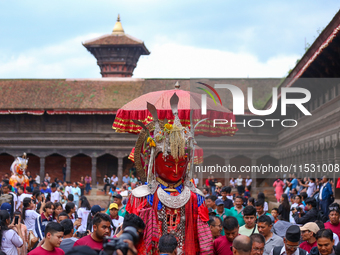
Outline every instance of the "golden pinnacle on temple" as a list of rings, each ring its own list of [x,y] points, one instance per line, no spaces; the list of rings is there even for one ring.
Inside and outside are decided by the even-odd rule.
[[[112,34],[123,34],[125,33],[121,23],[120,20],[120,16],[118,13],[117,21],[113,29]]]

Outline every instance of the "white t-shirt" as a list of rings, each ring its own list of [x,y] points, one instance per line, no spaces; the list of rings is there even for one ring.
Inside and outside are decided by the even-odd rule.
[[[307,193],[308,197],[312,197],[313,194],[316,189],[315,183],[309,182],[308,184]]]
[[[122,216],[118,216],[118,219],[112,219],[112,221],[113,225],[117,228],[120,224],[121,223],[123,223],[124,219]]]
[[[230,186],[235,187],[235,182],[232,180],[230,180]]]
[[[338,235],[333,232],[333,237],[335,247],[339,242],[339,238]]]
[[[18,200],[16,210],[19,210],[19,208],[22,203],[24,199],[24,198],[28,197],[31,198],[32,196],[32,194],[23,194],[25,193],[21,194],[18,198]]]
[[[118,177],[116,176],[115,178],[111,177],[111,184],[114,184],[118,182]]]
[[[51,193],[51,202],[56,203],[54,202],[59,202],[60,198],[59,192],[56,190],[56,191]]]
[[[78,229],[78,231],[86,231],[87,223],[88,216],[91,211],[92,210],[88,210],[84,207],[80,207],[82,208],[79,208],[77,212],[78,216],[78,218],[81,218],[81,224]]]
[[[17,247],[21,247],[23,245],[23,241],[19,235],[13,230],[9,229],[11,230],[8,230],[4,231],[2,238],[1,245],[1,251],[2,251],[7,255],[16,255],[18,254],[17,249]]]
[[[242,184],[243,179],[241,178],[237,178],[236,181],[237,186],[241,186]]]
[[[268,212],[268,203],[266,202],[264,202],[264,212]]]
[[[252,180],[253,179],[246,179],[246,186],[251,186]]]
[[[36,212],[37,211],[31,210],[26,210],[25,213],[25,217],[24,224],[25,224],[27,228],[27,232],[29,232],[31,229],[35,234],[35,220],[41,215]]]
[[[197,179],[196,177],[194,180],[196,187],[198,185],[199,181],[198,177]]]
[[[68,196],[70,194],[72,194],[72,187],[70,186],[66,186],[65,188],[65,192],[64,195],[66,196],[66,200]]]

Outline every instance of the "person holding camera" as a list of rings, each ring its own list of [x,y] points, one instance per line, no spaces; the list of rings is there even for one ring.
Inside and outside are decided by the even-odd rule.
[[[105,237],[109,237],[111,232],[111,220],[110,216],[104,213],[96,213],[94,217],[92,222],[93,224],[93,231],[91,234],[81,238],[74,243],[74,246],[79,246],[83,245],[88,246],[92,249],[97,250],[102,250],[103,248],[103,242]]]
[[[294,209],[301,214],[305,213],[304,212],[304,206],[301,202],[301,196],[299,195],[296,195],[292,196],[293,205],[292,203],[291,207],[290,218],[290,222],[294,224],[295,222],[293,215],[293,213]]]
[[[22,247],[23,243],[23,235],[22,237],[20,218],[19,218],[17,223],[14,222],[14,218],[12,224],[10,224],[10,215],[7,210],[1,210],[0,213],[0,245],[1,251],[5,252],[5,254],[10,255],[17,255],[18,253],[17,248],[18,248]]]
[[[293,208],[292,210],[293,216],[294,219],[296,224],[305,224],[308,222],[315,222],[317,219],[318,211],[316,208],[316,202],[314,198],[309,198],[305,200],[306,204],[306,208],[308,211],[304,215],[302,210],[299,210],[298,212],[297,208]]]

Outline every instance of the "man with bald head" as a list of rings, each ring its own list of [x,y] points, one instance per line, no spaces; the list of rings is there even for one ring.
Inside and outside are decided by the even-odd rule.
[[[233,255],[249,255],[251,254],[252,246],[252,240],[250,237],[243,235],[239,235],[234,239],[232,249]]]

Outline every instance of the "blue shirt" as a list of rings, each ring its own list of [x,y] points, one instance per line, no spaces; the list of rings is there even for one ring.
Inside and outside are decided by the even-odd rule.
[[[291,184],[291,189],[295,189],[297,187],[298,183],[297,179],[295,177],[291,182],[292,186]]]
[[[43,193],[51,193],[52,192],[50,188],[45,189],[47,190],[41,189],[41,191],[40,189],[41,193],[45,194]]]
[[[123,180],[123,183],[129,183],[130,179],[131,178],[127,177],[124,176],[122,180]]]
[[[81,191],[79,187],[74,188],[73,186],[72,191],[72,193],[74,197],[74,201],[79,201],[79,196],[81,195]],[[78,194],[75,194],[76,193]]]

